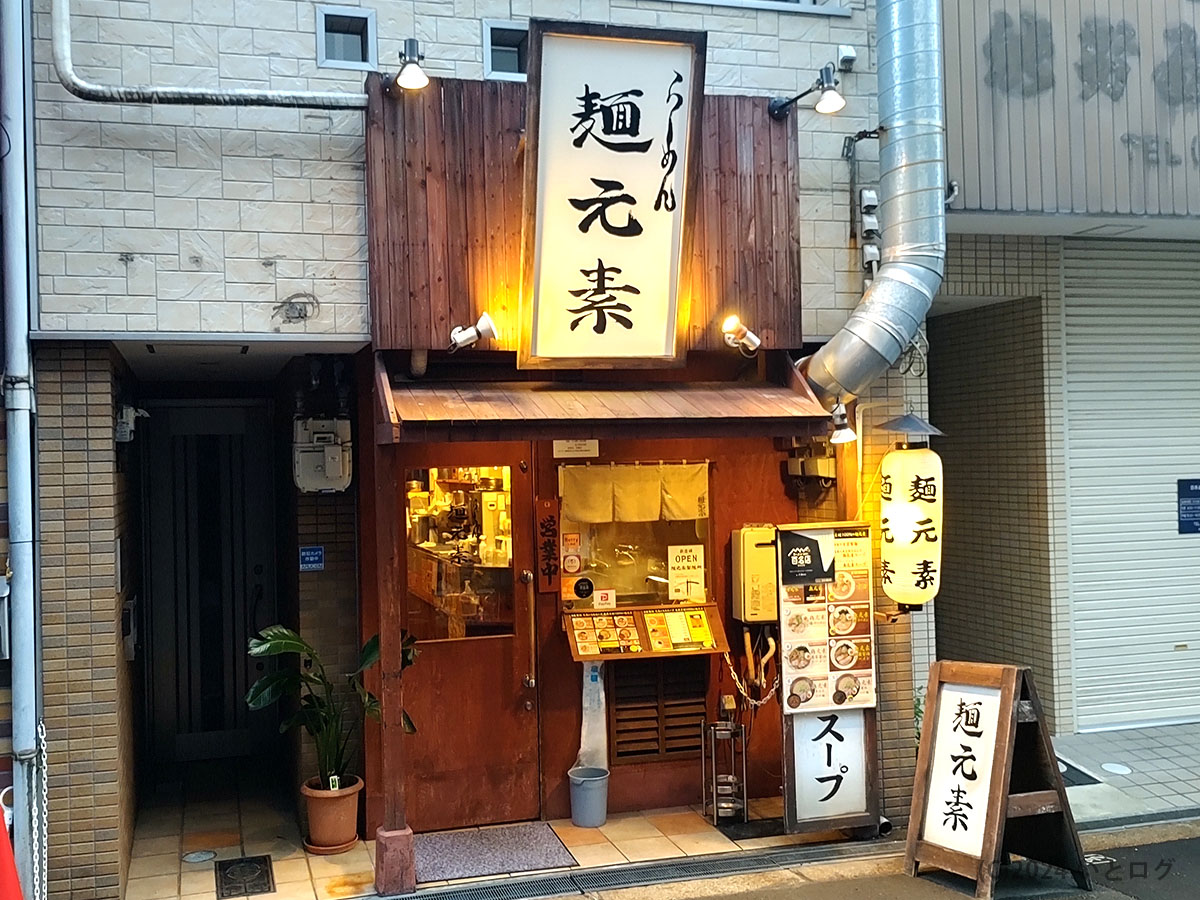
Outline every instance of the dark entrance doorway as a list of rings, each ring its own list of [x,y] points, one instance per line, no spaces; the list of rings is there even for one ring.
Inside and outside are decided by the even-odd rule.
[[[271,663],[247,657],[247,640],[260,629],[277,621],[275,546],[276,538],[270,409],[265,402],[218,405],[162,405],[151,407],[143,469],[146,566],[145,631],[148,638],[147,700],[149,757],[160,771],[188,761],[245,756],[269,750],[278,739],[278,712],[273,708],[251,713],[242,700],[251,684]]]

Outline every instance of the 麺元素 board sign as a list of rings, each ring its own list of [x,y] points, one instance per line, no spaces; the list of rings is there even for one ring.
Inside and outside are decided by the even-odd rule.
[[[1079,888],[1090,890],[1090,878],[1053,747],[1030,669],[1009,665],[940,661],[931,666],[914,783],[905,858],[905,873],[916,876],[922,863],[975,880],[978,900],[991,900],[1001,867],[1014,855],[1070,870]]]
[[[523,252],[522,326],[519,357],[520,367],[574,367],[587,364],[630,365],[672,362],[680,356],[679,337],[688,320],[679,292],[681,262],[690,252],[691,185],[694,181],[704,80],[705,34],[534,20],[530,29],[528,140],[526,151],[526,236]]]
[[[876,706],[872,564],[870,528],[862,523],[847,523],[835,525],[791,525],[778,528],[779,587],[781,648],[781,678],[784,712],[792,714]]]
[[[929,784],[930,813],[926,819],[923,837],[928,842],[975,857],[982,856],[984,825],[994,768],[994,758],[1000,710],[1000,689],[968,685],[942,684],[937,708]]]

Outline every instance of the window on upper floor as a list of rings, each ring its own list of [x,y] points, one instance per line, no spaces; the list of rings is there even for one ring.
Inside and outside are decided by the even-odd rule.
[[[374,70],[378,67],[375,11],[354,7],[326,6],[319,5],[316,9],[317,62],[319,67],[359,70]]]
[[[502,80],[525,81],[527,68],[528,28],[526,23],[506,21],[483,20],[484,62],[484,78]]]

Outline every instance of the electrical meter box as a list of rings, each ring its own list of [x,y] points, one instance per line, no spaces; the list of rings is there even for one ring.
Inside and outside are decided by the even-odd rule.
[[[294,423],[294,481],[301,492],[341,492],[350,485],[352,470],[351,421],[347,418],[315,419],[297,419]]]
[[[769,525],[752,525],[736,529],[732,534],[733,578],[733,616],[744,623],[774,622],[778,619],[776,543],[776,529]]]

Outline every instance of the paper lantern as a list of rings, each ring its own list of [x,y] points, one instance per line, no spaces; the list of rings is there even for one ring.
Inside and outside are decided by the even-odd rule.
[[[885,455],[881,469],[880,544],[881,580],[884,593],[898,604],[918,606],[933,600],[939,591],[941,577],[943,477],[941,460],[937,453],[927,448],[892,450]]]

